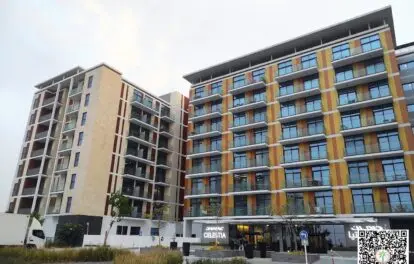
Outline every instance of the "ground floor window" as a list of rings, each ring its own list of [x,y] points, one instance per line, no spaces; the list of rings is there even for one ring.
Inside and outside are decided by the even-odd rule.
[[[130,235],[140,235],[140,227],[138,226],[131,226],[130,233]]]
[[[117,228],[116,234],[119,235],[127,235],[128,227],[129,226],[122,226],[118,225]]]
[[[159,229],[157,228],[151,228],[150,233],[151,231],[151,236],[159,236]]]

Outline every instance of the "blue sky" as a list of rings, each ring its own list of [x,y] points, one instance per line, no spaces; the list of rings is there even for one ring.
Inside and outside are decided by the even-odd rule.
[[[392,5],[398,44],[414,41],[414,36],[412,32],[414,1],[410,0],[384,1],[386,0],[308,1],[291,0],[223,1],[214,0],[202,1],[180,0],[174,1],[143,0],[131,1],[76,1],[40,1],[4,0],[0,3],[0,31],[1,35],[0,50],[0,120],[1,124],[0,173],[0,211],[5,210],[25,129],[35,84],[77,65],[87,68],[102,62],[106,62],[121,71],[126,78],[156,94],[161,94],[176,90],[187,93],[190,85],[181,77],[185,74],[283,41],[388,5]]]

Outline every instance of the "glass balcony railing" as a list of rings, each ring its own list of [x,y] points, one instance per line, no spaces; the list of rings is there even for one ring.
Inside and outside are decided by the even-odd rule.
[[[45,148],[42,149],[32,150],[31,157],[35,157],[43,155],[45,152]]]
[[[151,175],[146,173],[145,170],[141,170],[140,168],[132,167],[125,167],[124,170],[124,174],[133,176],[147,179],[152,180],[152,179]]]
[[[77,88],[72,88],[72,89],[69,94],[70,95],[74,95],[82,92],[82,86],[78,86]]]
[[[349,175],[349,183],[352,184],[376,183],[383,182],[403,181],[408,179],[407,176],[407,172],[405,171],[397,171],[399,172],[387,173],[382,172],[368,173],[366,174],[360,173],[357,175]]]
[[[242,81],[237,82],[230,85],[230,91],[232,90],[236,90],[246,86],[258,83],[267,83],[265,76],[258,76],[254,78],[247,78]]]
[[[138,186],[137,187],[129,186],[123,186],[122,189],[122,193],[125,195],[136,197],[144,198],[146,199],[150,199],[152,198],[150,194],[145,192],[143,188]]]
[[[369,65],[362,69],[360,69],[356,71],[351,70],[337,73],[335,77],[335,83],[340,83],[351,80],[364,77],[378,73],[384,72],[386,71],[385,64],[383,63],[378,63],[373,65]]]
[[[290,128],[288,132],[282,132],[281,139],[284,140],[298,138],[312,136],[320,134],[326,134],[324,125],[323,124],[312,127],[304,128],[296,128],[295,130],[291,129]]]
[[[189,154],[197,154],[207,152],[217,151],[221,151],[222,149],[221,145],[210,145],[208,146],[204,145],[200,145],[202,146],[193,147],[192,152],[191,150]]]
[[[48,113],[50,114],[41,115],[39,118],[39,122],[41,122],[51,119],[52,115],[52,113]]]
[[[222,107],[217,107],[211,108],[211,107],[209,108],[204,108],[194,111],[194,113],[193,117],[198,117],[214,113],[222,113]]]
[[[306,215],[325,214],[334,214],[334,206],[332,205],[326,205],[298,204],[289,204],[289,203],[283,207],[281,211],[282,215]]]
[[[196,187],[191,188],[186,190],[186,195],[194,195],[213,194],[220,194],[221,192],[221,186],[218,184],[216,185]]]
[[[293,108],[282,108],[281,106],[280,117],[283,118],[293,116],[301,114],[313,112],[322,110],[322,105],[320,101],[318,103],[310,104],[309,106],[305,105],[296,106]]]
[[[412,201],[407,201],[409,202],[387,203],[371,203],[357,204],[353,204],[352,208],[354,214],[367,213],[413,213],[414,209]]]
[[[154,107],[154,103],[151,101],[147,100],[140,96],[135,95],[135,96],[132,97],[132,103],[137,103],[145,107],[155,113],[157,113],[159,110],[159,105],[155,105]]]
[[[244,183],[246,184],[240,184],[236,183],[230,186],[229,187],[229,192],[244,192],[259,191],[263,190],[264,191],[269,191],[270,189],[270,183],[258,183],[250,184]]]
[[[209,165],[195,166],[190,169],[189,168],[188,174],[197,174],[202,173],[217,172],[221,172],[221,164],[212,164],[214,165]]]
[[[234,108],[238,107],[245,106],[256,103],[260,102],[267,103],[267,99],[265,95],[263,93],[263,96],[257,96],[259,97],[252,96],[243,98],[242,100],[232,101],[230,104],[229,108]]]
[[[36,133],[35,135],[35,139],[39,139],[42,138],[47,137],[48,133],[48,130],[45,131]]]
[[[152,122],[151,121],[151,117],[149,116],[141,115],[135,112],[132,112],[131,115],[131,119],[136,119],[141,121],[149,125],[154,126]]]
[[[22,193],[22,195],[33,195],[35,193],[36,189],[36,187],[25,187],[27,188],[23,188]]]
[[[230,148],[236,148],[250,146],[260,144],[268,144],[269,140],[269,138],[267,137],[254,137],[252,138],[246,138],[243,140],[237,140],[230,142]]]
[[[29,176],[36,175],[40,173],[40,167],[36,168],[27,169],[26,175]]]
[[[355,129],[373,126],[378,125],[387,124],[391,123],[396,122],[395,116],[393,114],[391,115],[386,115],[378,117],[365,117],[362,119],[359,115],[359,118],[353,118],[352,121],[347,122],[349,121],[344,122],[344,118],[342,118],[341,130],[346,130]]]
[[[191,100],[195,100],[214,95],[223,95],[223,91],[221,89],[219,90],[209,90],[205,89],[202,93],[195,94],[193,95]]]
[[[143,159],[148,159],[148,154],[143,152],[144,151],[138,151],[138,149],[131,148],[127,148],[126,153],[126,155],[129,155]]]
[[[187,210],[186,215],[188,217],[195,217],[214,216],[221,215],[220,210],[209,206],[204,207],[202,206],[192,206]]]
[[[234,163],[234,169],[243,169],[247,168],[258,167],[269,166],[269,160],[266,158],[262,158],[258,159],[247,159],[239,161],[236,160]]]
[[[59,150],[62,150],[60,151],[64,150],[71,149],[73,145],[73,142],[71,141],[67,141],[63,142],[60,146]]]
[[[281,160],[281,163],[286,163],[303,162],[307,161],[316,160],[327,159],[327,153],[326,151],[322,152],[323,151],[319,152],[307,152],[293,153],[290,155],[284,155]]]
[[[278,95],[276,96],[280,97],[284,96],[293,95],[297,93],[310,90],[319,88],[319,84],[314,86],[311,86],[307,87],[302,84],[300,85],[292,85],[286,86],[279,88]]]
[[[193,135],[197,135],[206,133],[215,132],[220,132],[222,130],[221,126],[215,125],[217,126],[205,126],[197,127],[190,133]]]
[[[152,144],[154,143],[151,141],[150,140],[150,136],[145,133],[140,132],[135,130],[130,130],[129,135],[129,136],[138,138],[144,141],[146,141]]]
[[[378,45],[375,46],[375,49],[374,47],[369,49],[365,48],[365,49],[361,46],[350,48],[343,50],[340,52],[334,52],[332,55],[332,61],[335,61],[344,59],[350,57],[359,55],[365,53],[370,52],[374,50],[381,49],[381,45],[379,41],[378,40]]]
[[[263,116],[261,115],[259,116],[250,116],[245,118],[235,119],[234,119],[232,123],[232,127],[238,127],[247,125],[254,124],[262,122],[266,122],[267,124],[267,116]]]
[[[362,102],[381,98],[390,96],[391,95],[389,91],[390,90],[384,90],[380,92],[382,93],[375,93],[377,94],[369,93],[363,93],[351,95],[349,95],[346,97],[342,97],[340,96],[338,100],[338,104],[339,106],[343,106]]]
[[[63,131],[67,131],[72,130],[76,127],[76,122],[71,122],[69,123],[65,123]]]
[[[68,169],[69,165],[70,164],[66,164],[60,163],[62,164],[57,164],[56,169],[56,171],[64,170]]]
[[[69,105],[67,110],[66,113],[71,113],[79,110],[80,108],[80,104],[71,104],[73,105]]]
[[[43,100],[43,104],[41,105],[47,105],[53,103],[55,101],[55,97],[49,97],[51,98],[46,98]]]
[[[286,180],[285,184],[285,188],[294,188],[311,187],[328,186],[330,185],[330,181],[329,178],[314,179],[308,178],[310,179],[299,179],[298,181]]]
[[[316,59],[302,63],[296,64],[294,64],[290,66],[279,69],[275,74],[276,77],[287,75],[293,73],[307,69],[308,69],[319,66]]]
[[[401,150],[401,146],[400,142],[397,140],[392,142],[390,143],[392,144],[367,144],[361,143],[363,144],[356,143],[354,147],[346,147],[344,151],[345,156],[353,156],[371,154],[381,153],[384,152],[397,151]]]

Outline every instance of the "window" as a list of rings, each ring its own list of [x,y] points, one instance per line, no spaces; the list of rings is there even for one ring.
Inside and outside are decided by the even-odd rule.
[[[79,163],[80,153],[81,152],[77,152],[75,155],[74,162],[74,167],[77,167]]]
[[[370,182],[369,170],[367,162],[349,162],[348,165],[349,180],[351,184],[367,183]]]
[[[234,191],[245,191],[247,190],[248,182],[248,178],[247,174],[236,174],[234,177]]]
[[[261,122],[266,120],[266,109],[258,109],[254,111],[254,122]]]
[[[195,105],[194,108],[194,115],[196,116],[200,116],[204,114],[205,114],[204,107],[204,105]]]
[[[375,122],[376,126],[378,124],[382,124],[392,122],[396,121],[395,120],[395,118],[393,109],[392,105],[388,106],[382,106],[373,110]]]
[[[265,90],[261,89],[263,90],[254,91],[253,94],[253,98],[254,102],[256,102],[265,101],[266,93],[265,95]]]
[[[280,83],[279,90],[279,96],[289,95],[290,94],[294,93],[294,89],[293,82],[286,82],[284,83]]]
[[[130,231],[130,235],[140,235],[140,233],[141,231],[139,226],[131,226]]]
[[[316,207],[315,209],[315,213],[326,213],[330,214],[333,213],[333,205],[332,192],[330,191],[322,191],[318,192],[315,192],[315,203]]]
[[[194,123],[194,133],[199,134],[204,132],[205,130],[203,124],[203,122],[197,122],[199,123]]]
[[[285,139],[296,138],[298,133],[297,132],[297,126],[295,122],[293,123],[289,123],[282,126],[282,135],[283,139]]]
[[[67,199],[66,208],[65,212],[68,213],[70,213],[71,209],[72,199],[72,197],[68,197]]]
[[[284,161],[287,162],[294,162],[299,161],[299,146],[285,146],[284,149]]]
[[[70,189],[74,189],[76,180],[76,174],[72,174],[71,177],[70,185]]]
[[[319,88],[319,80],[317,75],[315,76],[314,76],[304,79],[303,86],[304,86],[304,90],[308,90],[316,88]]]
[[[350,129],[357,128],[361,127],[361,123],[360,116],[359,112],[354,112],[350,113],[347,113],[343,115],[342,115],[341,119],[342,123],[342,129],[345,130]]]
[[[414,104],[411,104],[407,105],[407,111],[411,113],[414,112]]]
[[[332,59],[333,61],[342,59],[350,56],[350,54],[349,43],[344,43],[346,44],[343,44],[336,46],[332,48]]]
[[[414,67],[414,61],[410,61],[410,62],[399,64],[399,68],[400,70],[404,70],[413,69]]]
[[[338,70],[336,73],[336,82],[341,82],[355,78],[353,76],[353,74],[352,65],[351,67],[347,67],[339,69]]]
[[[265,69],[258,69],[260,70],[256,70],[252,72],[252,75],[254,82],[258,82],[263,80],[265,76]]]
[[[202,193],[204,184],[202,178],[194,178],[196,179],[192,179],[192,185],[191,183],[192,192],[190,193],[194,194],[198,194]]]
[[[410,82],[412,83],[407,83],[403,84],[403,87],[404,91],[409,92],[414,92],[414,82]]]
[[[150,235],[153,236],[159,236],[159,229],[157,228],[152,227],[150,231]]]
[[[45,239],[45,236],[43,230],[32,229],[34,230],[32,230],[32,235],[39,238],[44,239]]]
[[[238,94],[233,96],[233,107],[241,106],[245,104],[245,97],[243,93],[242,94]]]
[[[85,95],[84,107],[85,106],[86,108],[89,104],[90,94],[89,93]]]
[[[412,212],[413,210],[412,201],[410,192],[410,188],[407,186],[404,186],[400,187],[388,187],[387,189],[388,197],[392,213],[393,212]]]
[[[375,212],[374,204],[373,199],[372,189],[354,189],[353,191],[352,189],[353,202],[354,212],[357,213],[371,213]]]
[[[327,166],[316,166],[312,167],[312,180],[317,182],[313,183],[311,184],[313,185],[328,185],[330,184],[329,167]]]
[[[257,151],[255,154],[255,158],[256,166],[263,166],[268,165],[268,151]]]
[[[89,76],[88,79],[88,81],[87,88],[91,88],[92,86],[93,80],[93,76]]]
[[[79,132],[78,137],[78,139],[77,146],[81,146],[83,142],[83,138],[84,132]]]
[[[317,64],[316,54],[314,53],[312,54],[311,54],[304,56],[301,58],[302,68],[305,69],[313,67],[315,67]]]
[[[284,117],[291,116],[296,114],[296,110],[295,105],[294,103],[289,103],[287,104],[281,104],[281,116]]]
[[[268,171],[264,171],[262,172],[256,172],[255,175],[255,182],[257,189],[264,189],[268,188],[270,183],[269,182],[269,173]]]
[[[318,119],[316,120],[312,120],[308,121],[307,126],[309,136],[310,135],[320,134],[324,132],[324,128],[323,121]]]
[[[211,86],[211,93],[212,95],[217,94],[221,94],[222,84],[221,80],[220,82],[213,83]]]
[[[234,88],[238,88],[244,86],[245,84],[245,77],[244,75],[240,75],[233,78],[233,86]]]
[[[234,126],[239,126],[244,125],[248,122],[247,121],[245,113],[238,113],[233,115],[233,120]]]
[[[313,160],[318,159],[322,159],[326,158],[327,154],[326,146],[326,142],[320,142],[318,143],[314,143],[310,144],[309,149],[310,147],[310,158]]]
[[[390,159],[382,160],[382,164],[384,173],[384,177],[386,181],[405,180],[407,179],[407,177],[404,162],[405,161],[401,158],[397,158],[399,159]]]
[[[360,43],[361,41],[362,51],[365,52],[366,52],[377,49],[381,47],[380,39],[378,34],[370,36],[369,37],[361,38]]]
[[[374,74],[377,73],[385,71],[385,66],[383,61],[381,60],[377,60],[373,61],[367,62],[365,67],[366,71],[366,75]]]
[[[345,90],[341,92],[340,91],[339,98],[339,104],[342,105],[351,104],[357,102],[357,97],[356,92],[353,88],[352,90]]]
[[[305,106],[306,104],[306,111],[309,112],[320,110],[321,110],[321,100],[320,98],[312,97],[314,98],[310,98],[306,99]]]
[[[387,132],[381,133],[377,135],[379,144],[379,148],[381,152],[383,152],[399,150],[401,149],[401,147],[399,139],[398,131],[394,131],[392,132]]]
[[[235,147],[245,146],[246,144],[246,139],[247,139],[245,134],[244,132],[242,133],[235,133],[233,137],[234,144],[234,148]]]
[[[210,160],[211,171],[221,171],[221,157],[219,156],[217,157],[211,157]]]
[[[236,216],[243,216],[247,215],[247,196],[235,196],[234,199],[234,208],[235,212],[234,212]]]
[[[215,101],[211,103],[211,112],[221,112],[221,105],[222,107],[221,101]]]
[[[285,169],[286,187],[290,188],[293,187],[300,187],[302,186],[301,175],[301,170],[300,168],[296,168],[290,169],[286,168],[288,169]]]
[[[345,138],[345,143],[346,153],[348,156],[365,154],[364,141],[363,137],[361,136],[356,136],[358,137],[353,137]]]
[[[87,112],[85,112],[82,114],[81,125],[81,126],[85,125],[87,116]]]
[[[304,208],[304,202],[303,193],[286,193],[288,205],[288,209],[290,212],[285,213],[287,214],[301,214],[305,213]]]
[[[215,138],[211,138],[211,149],[212,151],[217,150],[221,150],[221,137],[217,137]]]
[[[136,90],[134,90],[134,100],[140,102],[144,101],[143,100],[143,94],[140,92]]]
[[[258,130],[254,131],[254,143],[257,144],[266,143],[267,141],[267,130],[265,129],[260,129],[262,130]]]
[[[119,235],[127,235],[128,227],[129,226],[124,226],[118,225],[117,228],[116,234]]]
[[[269,194],[260,194],[256,196],[256,215],[268,215],[268,208],[270,208],[271,202],[271,198]]]
[[[209,180],[209,193],[221,193],[221,177],[210,177]]]
[[[203,87],[199,87],[195,88],[194,95],[194,99],[196,99],[200,98],[204,96],[204,85]]]
[[[215,119],[212,119],[211,122],[211,130],[214,131],[221,131],[221,119],[219,118]]]
[[[234,153],[234,168],[243,168],[247,167],[247,158],[246,153]]]
[[[388,83],[387,81],[385,81],[381,82],[373,83],[369,84],[369,90],[371,99],[372,98],[378,98],[383,97],[391,95],[390,94]]]
[[[194,140],[193,143],[193,150],[195,153],[200,152],[203,150],[203,140]]]
[[[293,70],[292,65],[292,61],[285,61],[287,62],[279,63],[278,66],[278,75],[281,76],[292,72]]]

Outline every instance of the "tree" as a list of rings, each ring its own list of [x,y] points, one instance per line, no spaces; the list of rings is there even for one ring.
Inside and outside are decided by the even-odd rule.
[[[214,218],[216,222],[216,226],[220,225],[219,224],[220,217],[222,216],[221,204],[217,203],[214,203],[210,205],[208,214],[214,216]],[[219,246],[218,245],[218,237],[216,234],[215,239],[215,247]]]
[[[161,229],[162,221],[166,221],[168,220],[168,216],[166,216],[166,212],[169,208],[169,206],[168,204],[160,203],[155,203],[153,207],[152,218],[157,221],[156,222],[158,230],[158,245],[161,246],[161,233],[160,235]]]
[[[43,225],[44,220],[38,212],[34,211],[30,216],[30,222],[31,222],[33,218],[34,218],[39,221],[40,224]]]
[[[82,244],[82,240],[84,233],[83,226],[79,224],[78,224],[67,223],[62,225],[58,225],[56,232],[56,234],[57,244],[61,245],[74,247]]]
[[[128,216],[131,212],[131,207],[129,204],[128,198],[122,195],[123,194],[119,191],[112,193],[111,194],[109,198],[109,205],[111,205],[111,218],[108,229],[105,233],[104,242],[104,246],[106,246],[109,233],[112,227],[115,222],[119,222],[121,221],[123,217]]]

